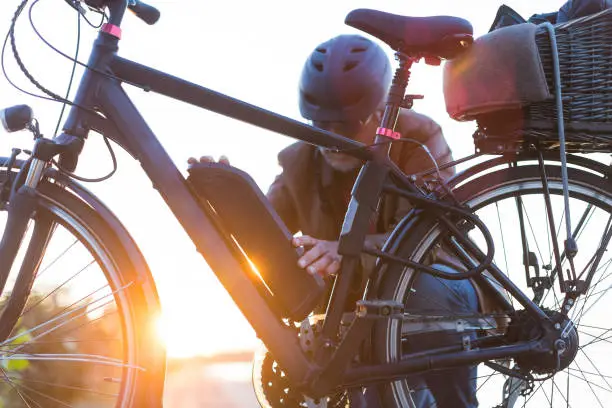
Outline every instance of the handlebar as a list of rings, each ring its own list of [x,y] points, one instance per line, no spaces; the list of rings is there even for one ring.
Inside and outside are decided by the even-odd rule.
[[[138,0],[130,0],[128,7],[134,14],[148,24],[151,25],[155,24],[160,18],[160,12],[156,8]]]
[[[114,6],[121,2],[122,2],[128,6],[126,7],[147,24],[152,25],[158,21],[160,17],[160,11],[154,7],[140,0],[66,0],[69,4],[82,13],[84,10],[79,7],[79,3],[83,2],[92,9],[102,10],[106,7],[108,7],[112,10]]]

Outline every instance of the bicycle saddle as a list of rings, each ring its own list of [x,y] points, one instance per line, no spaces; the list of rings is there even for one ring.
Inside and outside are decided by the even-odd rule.
[[[370,34],[386,43],[395,50],[411,56],[420,56],[450,59],[457,55],[468,45],[472,42],[473,29],[471,23],[461,18],[449,16],[415,17],[409,17],[368,9],[357,9],[350,12],[345,19],[345,24]]]

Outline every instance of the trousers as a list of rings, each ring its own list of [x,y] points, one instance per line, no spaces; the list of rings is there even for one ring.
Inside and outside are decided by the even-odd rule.
[[[464,366],[456,368],[442,370],[408,376],[406,380],[411,390],[412,398],[417,408],[476,408],[478,404],[476,393],[477,366]],[[408,296],[405,306],[406,313],[417,314],[436,314],[448,316],[457,313],[478,313],[478,300],[476,292],[469,280],[449,280],[438,278],[422,272],[415,279],[412,293]],[[427,333],[411,335],[404,339],[403,350],[408,353],[423,351],[433,348],[461,344],[462,338],[467,335],[473,340],[476,333],[468,331],[461,332],[449,331]],[[375,387],[370,387],[364,391],[365,405],[370,408],[384,408],[377,391]],[[437,269],[452,272],[451,268],[445,265],[437,264],[432,266]]]

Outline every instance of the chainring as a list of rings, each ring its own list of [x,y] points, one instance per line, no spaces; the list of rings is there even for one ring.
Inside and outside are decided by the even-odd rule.
[[[315,400],[307,397],[295,390],[283,370],[262,343],[256,352],[253,364],[253,384],[257,399],[262,408],[349,408],[349,403],[348,393],[343,391],[330,396]],[[310,352],[309,348],[315,342],[315,338],[318,334],[320,325],[316,322],[312,324],[307,320],[302,323],[300,330],[300,341],[305,352]]]

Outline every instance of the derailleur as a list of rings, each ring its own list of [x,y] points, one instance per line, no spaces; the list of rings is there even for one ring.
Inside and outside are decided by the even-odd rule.
[[[514,408],[519,397],[527,397],[534,391],[534,381],[515,377],[508,377],[505,382],[503,388],[503,402],[493,408]]]

